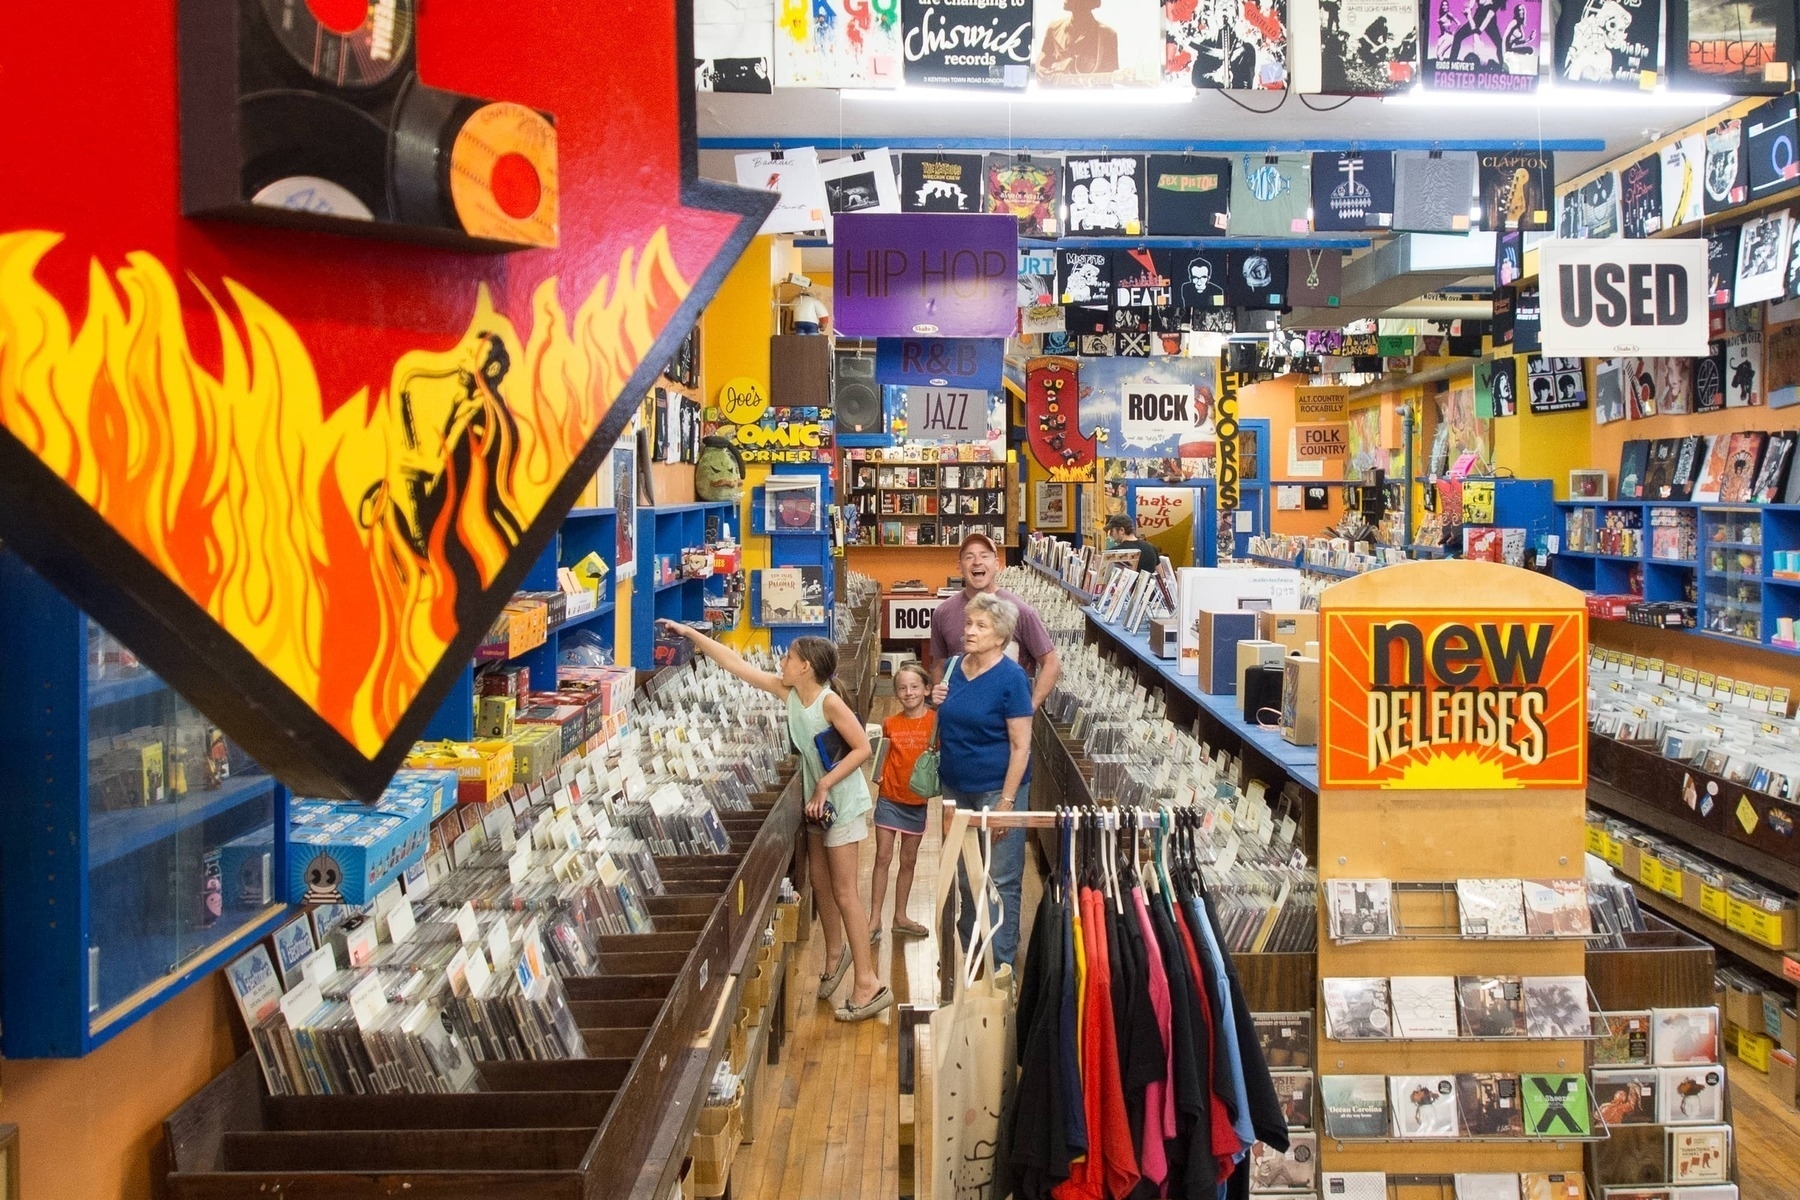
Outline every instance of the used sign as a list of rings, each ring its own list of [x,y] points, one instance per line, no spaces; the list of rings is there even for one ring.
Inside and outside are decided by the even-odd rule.
[[[1704,239],[1639,240],[1635,239],[1572,240],[1547,239],[1540,244],[1541,344],[1544,354],[1560,357],[1610,357],[1635,354],[1702,358],[1708,353],[1707,244]]]

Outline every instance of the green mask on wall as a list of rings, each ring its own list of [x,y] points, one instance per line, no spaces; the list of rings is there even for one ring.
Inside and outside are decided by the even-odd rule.
[[[703,501],[738,501],[743,496],[744,470],[741,456],[733,443],[723,436],[712,435],[703,439],[695,469],[695,494]]]

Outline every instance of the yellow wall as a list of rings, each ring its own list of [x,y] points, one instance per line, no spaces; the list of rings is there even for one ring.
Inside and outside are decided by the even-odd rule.
[[[1594,462],[1590,440],[1594,430],[1592,409],[1558,413],[1533,414],[1524,400],[1522,388],[1518,414],[1511,417],[1497,417],[1492,425],[1495,466],[1509,469],[1515,477],[1552,480],[1555,499],[1568,499],[1568,471],[1589,466]],[[1522,359],[1518,368],[1522,374]]]

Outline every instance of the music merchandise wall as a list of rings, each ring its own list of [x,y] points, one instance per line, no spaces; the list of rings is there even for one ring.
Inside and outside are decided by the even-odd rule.
[[[378,235],[498,249],[558,244],[558,162],[555,117],[511,100],[489,101],[424,84],[418,72],[414,0],[343,0],[330,4],[288,0],[182,0],[180,18],[183,209],[189,214],[352,232],[372,232],[371,223],[383,227]]]

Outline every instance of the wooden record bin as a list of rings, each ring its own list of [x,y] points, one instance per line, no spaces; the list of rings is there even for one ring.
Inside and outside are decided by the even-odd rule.
[[[165,1124],[172,1162],[167,1193],[175,1200],[338,1200],[398,1196],[427,1200],[662,1200],[678,1176],[716,1065],[726,1052],[729,1018],[792,855],[801,815],[799,783],[790,777],[783,789],[755,797],[754,811],[722,817],[735,849],[726,855],[657,859],[667,895],[645,898],[657,932],[601,938],[601,974],[564,980],[590,1056],[581,1060],[485,1063],[483,1091],[444,1095],[274,1097],[266,1095],[254,1055],[246,1054],[175,1113]]]
[[[1320,601],[1322,696],[1317,858],[1321,891],[1318,978],[1475,975],[1584,976],[1585,942],[1577,938],[1507,941],[1461,937],[1450,901],[1451,928],[1438,936],[1337,943],[1330,937],[1330,879],[1386,879],[1398,883],[1450,884],[1459,879],[1581,879],[1584,871],[1586,618],[1582,593],[1538,574],[1483,562],[1441,561],[1395,565],[1335,584]],[[1453,685],[1438,669],[1476,667],[1465,682],[1483,688],[1495,684],[1493,664],[1460,640],[1437,662],[1431,649],[1440,630],[1486,622],[1555,629],[1539,682],[1549,683],[1550,704],[1573,703],[1572,719],[1547,720],[1546,756],[1535,767],[1490,753],[1455,759],[1476,749],[1472,741],[1394,752],[1390,725],[1377,724],[1386,686],[1440,689]],[[1470,1072],[1586,1074],[1587,1045],[1581,1040],[1333,1040],[1328,1034],[1321,996],[1315,1065],[1318,1075],[1452,1075]],[[1475,1141],[1463,1130],[1456,1139],[1336,1139],[1320,1123],[1320,1166],[1325,1171],[1387,1171],[1390,1177],[1582,1169],[1585,1141],[1540,1137]],[[1416,628],[1421,641],[1399,646],[1374,631],[1404,621]],[[1396,886],[1394,900],[1404,922],[1407,894]]]

